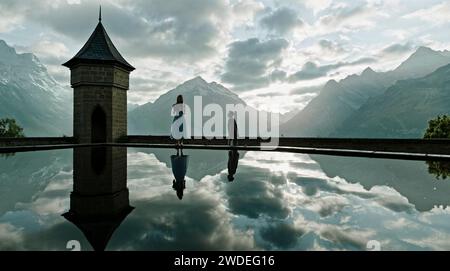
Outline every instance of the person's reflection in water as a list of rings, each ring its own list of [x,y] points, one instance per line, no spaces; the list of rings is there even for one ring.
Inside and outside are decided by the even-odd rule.
[[[238,130],[236,120],[236,112],[229,111],[228,116],[228,132],[229,144],[232,148],[233,147],[237,146],[238,132]],[[234,176],[236,172],[238,164],[239,156],[239,152],[235,149],[233,149],[228,152],[228,181],[230,182],[234,181]]]
[[[175,155],[171,155],[171,160],[172,170],[174,177],[172,188],[176,191],[177,197],[181,200],[182,200],[185,187],[185,177],[187,169],[188,163],[188,156],[183,154],[183,150],[181,148],[177,148],[177,154]],[[180,154],[181,151],[181,156]]]
[[[236,174],[237,166],[238,168],[239,152],[235,149],[228,151],[228,181],[230,182],[234,181],[234,175]]]

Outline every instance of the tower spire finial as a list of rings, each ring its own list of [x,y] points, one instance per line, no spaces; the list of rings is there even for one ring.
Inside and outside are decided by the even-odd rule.
[[[102,20],[101,9],[101,4],[99,7],[99,22],[103,21]]]

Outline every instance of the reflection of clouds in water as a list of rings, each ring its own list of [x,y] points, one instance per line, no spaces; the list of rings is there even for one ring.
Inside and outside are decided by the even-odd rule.
[[[0,218],[0,223],[4,221],[8,221],[16,227],[21,228],[24,232],[33,231],[40,228],[48,223],[52,224],[52,222],[56,215],[59,219],[59,215],[69,208],[69,195],[72,188],[72,172],[64,171],[67,169],[64,169],[50,179],[41,190],[36,191],[29,202],[17,202],[14,209],[7,212],[2,216]]]
[[[316,212],[321,216],[324,217],[332,215],[341,211],[345,206],[349,205],[349,201],[343,197],[335,196],[325,196],[320,198],[320,200],[312,200],[309,205],[309,209],[310,209]]]
[[[132,200],[150,198],[158,195],[164,192],[171,191],[171,187],[173,176],[171,170],[163,163],[157,160],[153,154],[147,154],[140,152],[128,152],[127,157],[127,168],[128,180],[127,186],[130,192],[130,196]]]
[[[22,239],[22,234],[20,230],[8,223],[0,223],[0,250],[19,250],[21,249]]]
[[[450,239],[447,234],[450,230],[449,226],[444,227],[430,222],[422,222],[425,216],[430,216],[430,213],[418,213],[407,199],[391,188],[386,186],[375,186],[368,190],[358,183],[352,184],[338,177],[329,179],[307,155],[283,154],[279,164],[268,158],[273,153],[248,153],[246,158],[252,158],[254,161],[242,161],[241,164],[250,165],[256,168],[269,169],[273,172],[285,172],[284,176],[289,182],[282,190],[284,201],[292,211],[287,220],[293,219],[296,225],[306,233],[301,237],[291,234],[293,240],[299,240],[297,247],[301,249],[365,249],[367,241],[374,239],[379,240],[385,249],[401,249],[446,248],[450,243]],[[394,225],[399,219],[403,221],[402,226],[392,230],[385,230],[388,225]],[[442,222],[448,221],[449,213],[441,213],[432,217],[439,218]],[[447,238],[431,244],[429,234],[438,240],[437,236],[445,237]],[[246,180],[237,176],[237,182]],[[260,231],[262,236],[266,231],[262,228]],[[415,242],[411,242],[408,237],[412,237]],[[254,228],[260,227],[255,223]],[[259,219],[258,223],[263,224]]]
[[[364,231],[352,229],[347,229],[343,227],[335,226],[325,226],[320,232],[320,236],[327,241],[331,242],[330,247],[336,247],[345,249],[356,250],[364,250],[368,241],[373,234],[369,231]]]
[[[270,170],[256,169],[246,166],[241,166],[236,176],[236,181],[233,183],[225,186],[231,211],[237,214],[245,215],[251,218],[257,218],[261,215],[265,215],[277,218],[286,218],[290,212],[284,201],[283,190],[279,185],[275,185],[268,180],[272,179]],[[274,177],[275,183],[280,184],[279,179]]]
[[[450,207],[445,207],[440,206],[438,207],[434,207],[431,211],[419,214],[421,215],[417,217],[417,227],[420,228],[421,232],[424,232],[424,239],[418,238],[420,239],[414,238],[413,232],[409,235],[405,236],[405,240],[412,244],[422,248],[422,249],[427,248],[435,250],[450,250],[450,225],[449,221],[450,215]],[[420,230],[418,229],[414,233]]]
[[[256,168],[263,168],[270,171],[282,173],[284,175],[288,172],[292,173],[303,174],[308,176],[317,175],[317,177],[325,177],[324,173],[320,171],[320,167],[314,165],[318,164],[311,159],[310,159],[308,155],[302,154],[285,153],[269,152],[248,152],[244,159],[240,160],[240,165],[245,165],[250,166]],[[305,164],[309,167],[296,167],[300,164],[301,165]]]
[[[171,186],[173,177],[171,169],[157,160],[153,154],[137,153],[128,154],[128,186],[131,197],[131,204],[136,208],[123,223],[111,240],[111,249],[164,250],[237,250],[255,249],[251,231],[242,231],[234,229],[231,221],[233,216],[227,211],[224,194],[219,190],[218,183],[209,180],[212,176],[205,176],[200,183],[186,177],[186,188],[185,195],[182,201],[178,200]]]
[[[6,250],[10,249],[19,250],[64,250],[66,239],[73,235],[75,228],[70,225],[65,225],[64,220],[60,215],[65,211],[69,209],[69,196],[72,189],[72,174],[70,167],[61,167],[61,171],[52,177],[41,190],[36,191],[29,202],[18,202],[13,210],[9,211],[0,217],[0,250]],[[8,234],[4,234],[5,229],[9,230]],[[73,228],[70,230],[64,230],[67,228]],[[75,235],[80,238],[81,234]]]
[[[142,250],[243,250],[254,249],[252,231],[241,231],[234,229],[231,220],[231,214],[227,212],[222,199],[204,192],[192,191],[192,196],[181,201],[170,195],[165,194],[155,197],[148,201],[134,201],[135,210],[117,231],[111,242],[111,248],[116,249],[124,248]]]
[[[344,202],[343,196],[355,196],[364,199],[368,199],[396,212],[401,212],[403,211],[410,212],[415,208],[408,201],[408,200],[397,193],[394,189],[384,186],[376,186],[366,191],[360,184],[349,184],[339,178],[329,179],[309,178],[305,177],[293,178],[291,175],[292,182],[301,187],[303,193],[308,196],[313,198],[309,201],[318,202],[324,201],[330,193],[336,200],[337,205],[343,205],[339,203]],[[330,204],[325,204],[326,206]]]
[[[261,237],[272,245],[267,248],[271,250],[273,245],[276,248],[283,249],[287,249],[292,248],[296,246],[298,242],[298,239],[304,234],[304,230],[295,226],[297,225],[280,222],[282,223],[275,223],[261,229]]]
[[[372,239],[380,241],[383,249],[450,249],[450,210],[436,207],[429,212],[419,213],[409,201],[392,188],[385,186],[375,186],[368,190],[358,183],[352,184],[338,177],[329,179],[309,156],[300,154],[249,152],[240,160],[235,182],[229,184],[226,179],[227,169],[213,176],[208,175],[199,180],[187,179],[185,197],[180,202],[171,187],[173,176],[171,170],[163,163],[159,162],[153,154],[128,151],[128,185],[131,205],[137,207],[125,220],[113,236],[107,249],[125,250],[134,249],[157,250],[192,249],[201,250],[216,249],[220,250],[247,249],[361,250],[365,249],[367,241]],[[65,242],[70,239],[81,239],[83,247],[90,247],[78,229],[59,216],[68,209],[68,197],[72,189],[71,173],[62,171],[28,202],[23,202],[0,217],[0,249],[65,249]]]
[[[35,212],[41,215],[55,214],[63,212],[69,208],[70,200],[68,196],[69,195],[73,185],[72,180],[72,172],[66,172],[62,171],[53,178],[47,185],[44,189],[33,196],[33,201],[29,203],[20,203],[16,204],[16,208],[23,209],[27,209]]]

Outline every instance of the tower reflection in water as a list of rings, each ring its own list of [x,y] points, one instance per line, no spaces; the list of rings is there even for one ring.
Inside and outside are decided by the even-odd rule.
[[[129,192],[127,186],[127,152],[126,148],[101,147],[95,148],[75,148],[73,158],[73,190],[70,196],[70,210],[62,215],[68,220],[78,227],[82,231],[94,250],[100,251],[105,250],[110,239],[117,228],[127,216],[134,208],[129,205]]]
[[[127,149],[116,147],[97,147],[93,148],[75,148],[73,152],[73,190],[70,196],[70,210],[62,215],[69,221],[78,227],[83,233],[94,250],[99,251],[105,250],[114,232],[134,208],[129,203],[129,192],[127,186]],[[177,151],[177,155],[171,155],[171,164],[174,177],[172,187],[176,192],[177,197],[182,200],[185,188],[185,177],[188,165],[189,156]],[[229,150],[228,155],[228,180],[233,182],[238,164],[239,154],[236,150]]]

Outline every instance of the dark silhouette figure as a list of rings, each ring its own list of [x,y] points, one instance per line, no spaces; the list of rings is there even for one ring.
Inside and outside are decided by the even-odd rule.
[[[172,188],[176,191],[176,194],[179,199],[182,200],[184,194],[185,184],[185,180],[173,180]]]
[[[177,154],[171,156],[171,160],[172,170],[174,177],[172,188],[176,191],[177,197],[181,200],[182,200],[185,187],[185,177],[187,169],[188,163],[188,156],[183,154],[183,152],[181,148],[181,154],[180,156],[180,151],[178,148],[177,150]]]
[[[230,150],[228,153],[228,181],[231,182],[234,180],[234,175],[236,174],[237,166],[238,168],[239,152],[236,150]]]
[[[229,111],[228,115],[228,134],[229,144],[232,148],[233,147],[237,145],[238,131],[236,120],[236,112]],[[238,164],[239,156],[239,152],[235,149],[233,149],[228,152],[228,181],[231,182],[234,180],[234,176],[236,172]]]
[[[237,145],[238,131],[236,120],[236,112],[234,112],[230,111],[228,114],[228,133],[229,145],[235,146]]]

